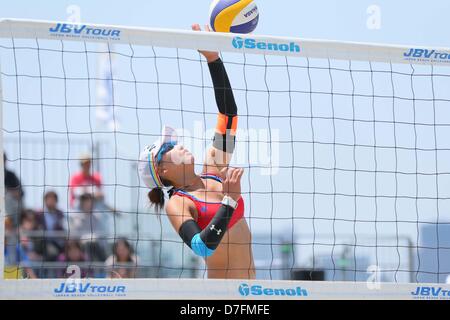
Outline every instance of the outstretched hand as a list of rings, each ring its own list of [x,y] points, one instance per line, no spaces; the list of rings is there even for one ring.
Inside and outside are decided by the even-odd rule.
[[[212,62],[218,59],[219,57],[219,56],[218,52],[210,51],[205,51],[199,50],[199,51],[206,59],[208,63]],[[198,24],[193,24],[192,26],[192,30],[195,31],[202,31],[200,25]],[[205,31],[210,32],[212,32],[211,31],[208,25],[205,25]]]
[[[241,178],[243,174],[244,170],[241,168],[224,167],[220,172],[220,175],[222,178],[223,193],[231,197],[237,202],[241,196]]]

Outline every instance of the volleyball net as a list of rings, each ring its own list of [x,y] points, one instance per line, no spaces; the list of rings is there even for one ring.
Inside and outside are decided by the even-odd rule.
[[[87,293],[76,286],[69,290],[59,278],[81,278],[80,283],[105,287],[106,292],[92,290],[90,297],[229,297],[238,299],[255,296],[266,298],[295,296],[303,298],[357,297],[388,298],[446,298],[445,284],[450,274],[450,216],[450,49],[350,43],[274,37],[15,20],[1,20],[0,29],[2,147],[6,155],[1,180],[1,241],[5,254],[0,258],[5,296],[76,297]],[[236,148],[231,165],[245,168],[241,191],[246,204],[245,218],[251,230],[257,280],[197,280],[207,278],[206,265],[185,246],[166,218],[148,206],[147,190],[139,178],[136,163],[143,148],[158,138],[164,124],[175,128],[184,146],[193,152],[199,173],[207,150],[211,144],[217,112],[214,92],[206,62],[197,50],[220,51],[231,82],[239,114]],[[84,163],[91,163],[92,187],[86,187],[76,179]],[[270,288],[304,288],[273,295],[250,286],[254,284]],[[117,250],[127,251],[127,262],[117,262]],[[55,198],[58,210],[48,210]],[[40,278],[36,280],[13,281],[19,278]]]

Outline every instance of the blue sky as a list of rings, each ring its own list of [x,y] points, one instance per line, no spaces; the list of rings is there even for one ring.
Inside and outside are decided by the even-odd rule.
[[[358,236],[362,244],[376,234],[395,235],[396,229],[391,221],[396,218],[410,222],[399,225],[400,233],[413,237],[414,242],[420,241],[415,224],[410,224],[417,218],[414,203],[401,198],[395,205],[390,199],[379,199],[377,206],[369,199],[359,198],[357,205],[357,217],[361,219],[377,219],[383,221],[376,225],[369,221],[352,222],[355,208],[352,198],[338,197],[334,223],[330,222],[333,217],[333,198],[326,195],[333,192],[330,170],[316,171],[316,191],[325,195],[316,195],[315,204],[308,192],[312,187],[310,166],[333,167],[333,150],[325,145],[316,145],[317,156],[312,162],[310,145],[299,143],[292,154],[288,143],[281,146],[281,166],[291,166],[294,154],[299,170],[281,169],[279,174],[271,179],[256,170],[248,171],[242,188],[253,193],[247,204],[250,224],[255,232],[272,235],[277,238],[295,233],[307,235],[303,241],[312,242],[308,235],[317,233],[316,241],[334,232]],[[345,1],[284,1],[262,0],[257,2],[260,10],[260,22],[255,34],[286,36],[305,38],[446,47],[450,39],[447,22],[450,5],[449,1],[369,1],[365,0]],[[179,29],[188,29],[193,22],[206,23],[210,1],[130,1],[11,1],[1,7],[2,17],[50,20],[66,20],[71,14],[66,8],[76,5],[80,10],[81,21],[92,23]],[[108,199],[117,206],[129,210],[124,203],[135,197],[135,190],[128,187],[137,183],[136,177],[127,170],[120,170],[136,158],[143,145],[151,142],[149,136],[158,134],[161,122],[181,127],[180,112],[164,112],[155,125],[145,121],[161,115],[149,110],[141,110],[140,119],[132,111],[119,109],[123,130],[133,132],[137,123],[143,122],[141,140],[120,134],[116,137],[119,145],[115,146],[110,133],[96,136],[110,141],[101,152],[112,159],[103,163],[103,172],[108,192]],[[378,186],[378,193],[415,195],[415,181],[409,176],[398,176],[398,189],[394,190],[393,175],[380,175],[376,184],[372,177],[362,175],[357,178],[358,192],[371,194]],[[201,92],[186,87],[179,95],[179,88],[167,87],[161,89],[162,103],[168,106],[180,106],[179,96],[183,98],[185,108],[199,111]],[[336,166],[342,170],[335,176],[339,193],[352,194],[355,184],[349,173],[352,169],[352,154],[342,146],[336,150],[339,156]],[[287,131],[288,121],[272,118],[270,124],[279,131],[279,139],[286,141],[292,138],[301,141],[312,140],[309,119],[296,119],[294,123],[295,130]],[[227,66],[241,110],[245,104],[244,87],[241,64]],[[51,170],[65,172],[76,170],[76,162],[70,164],[70,171],[64,161],[48,162],[45,181],[60,184],[66,179]],[[202,78],[209,84],[207,71],[199,72],[199,65],[183,62],[183,82],[199,84]],[[331,121],[316,119],[314,140],[326,141],[334,140]],[[270,69],[268,85],[271,90],[286,88],[288,84],[285,69]],[[270,105],[272,114],[286,115],[289,111],[289,96],[272,94]],[[118,83],[116,89],[116,104],[135,104],[134,88]],[[133,225],[140,225],[141,232],[148,232],[153,239],[158,239],[158,234],[150,234],[159,229],[154,220],[141,216],[131,218]],[[90,128],[80,115],[87,109],[69,109],[72,131],[85,131]],[[267,114],[268,101],[264,95],[250,95],[250,113]],[[359,169],[374,170],[374,154],[369,150],[358,149],[357,154]],[[420,220],[435,221],[437,217],[435,210],[436,202],[419,201]],[[54,130],[65,129],[61,110],[48,108],[45,118]],[[23,114],[22,128],[39,129],[40,110],[25,109],[29,112]],[[265,89],[263,69],[250,68],[248,87],[255,89]],[[377,170],[393,170],[393,154],[380,148],[377,155]],[[330,116],[329,97],[316,96],[314,102],[314,116]],[[359,122],[357,142],[370,145],[374,140],[372,126]],[[160,62],[161,77],[170,83],[179,81],[176,65]],[[318,90],[330,90],[328,76],[317,69],[312,73],[313,87]],[[308,116],[310,100],[301,95],[294,95],[292,100],[296,108],[294,114]],[[398,171],[414,172],[412,153],[399,151]],[[353,144],[351,126],[340,121],[336,138],[344,144]],[[425,152],[419,155],[419,171],[430,173],[435,169],[434,157]],[[419,194],[433,197],[434,180],[427,176],[421,176]],[[369,120],[373,116],[370,101],[360,99],[356,116]],[[376,135],[380,144],[393,145],[391,128],[381,125]],[[40,99],[36,81],[24,82],[27,90],[21,94],[25,99]],[[308,91],[307,74],[293,72],[293,88]],[[334,100],[336,116],[351,117],[348,100]],[[433,133],[426,127],[421,127],[419,143],[425,148],[432,148]],[[371,93],[370,80],[364,74],[354,75],[360,93]],[[411,145],[411,125],[397,130],[397,143]],[[432,93],[429,84],[417,79],[414,85],[418,97],[427,98]],[[68,94],[69,103],[83,103],[90,95],[75,93],[86,88],[74,84],[75,91]],[[70,152],[63,146],[55,152],[54,157],[76,156],[84,148],[73,143]],[[335,73],[335,89],[349,92],[349,76]],[[411,96],[409,79],[398,76],[397,95]],[[378,92],[389,94],[392,90],[388,81],[380,74],[375,76]],[[368,8],[375,6],[379,12],[380,29],[370,29],[367,24],[374,13],[368,13]],[[144,87],[139,92],[141,102],[154,106],[156,94]],[[43,53],[43,59],[55,62],[48,71],[60,74],[60,56]],[[83,69],[66,57],[66,71],[68,75],[83,75]],[[128,60],[118,58],[118,77],[130,77]],[[39,188],[29,188],[27,202],[34,207],[40,203]],[[250,119],[248,124],[242,117],[242,127],[267,128],[267,120]],[[426,102],[417,102],[418,116],[424,122],[430,121]],[[141,70],[136,63],[136,77],[154,79],[154,73],[142,72],[147,67],[144,60]],[[4,80],[5,97],[14,99],[14,83]],[[42,183],[42,179],[32,176],[24,164],[23,168],[29,177],[23,177],[25,184]],[[192,131],[198,117],[186,114],[185,126]],[[48,98],[56,103],[63,100],[61,86]],[[312,247],[305,245],[300,247],[302,261],[307,261]],[[389,119],[392,109],[380,107],[377,117]],[[15,111],[5,118],[5,126],[15,126]],[[397,116],[410,121],[411,110],[401,109]],[[226,54],[226,60],[242,63],[241,56]],[[448,92],[436,85],[436,94],[448,98]],[[450,172],[449,165],[440,160],[439,171]],[[319,247],[315,251],[330,255],[329,246]],[[174,55],[173,50],[156,50],[157,54]],[[213,104],[211,92],[205,92],[207,105]],[[398,71],[411,73],[410,66],[399,66]],[[261,57],[248,58],[257,64],[265,64]],[[13,72],[12,65],[2,66],[2,72]],[[450,186],[447,174],[441,181],[443,186]],[[145,195],[142,190],[138,196],[142,208]],[[21,152],[31,152],[30,157],[39,157],[28,147]],[[292,200],[290,192],[293,187],[299,194]],[[346,62],[333,62],[339,67],[348,68]],[[280,59],[269,57],[268,63],[280,63]],[[197,57],[196,53],[182,52],[185,57]],[[441,201],[442,208],[448,209],[449,201]],[[437,159],[448,159],[448,153],[442,153]],[[287,191],[269,196],[263,192]],[[440,137],[448,136],[448,131],[438,131]],[[354,64],[367,70],[368,64]],[[214,117],[208,117],[207,124],[214,123]],[[16,151],[9,141],[13,158]],[[411,107],[399,100],[400,107]],[[318,67],[323,66],[323,62],[312,62]],[[128,48],[118,48],[123,52],[129,54]],[[442,148],[450,148],[442,139]],[[119,156],[119,168],[113,160]],[[65,188],[61,187],[63,204]],[[385,256],[397,254],[388,250]],[[89,139],[89,134],[83,134],[82,138]],[[417,70],[429,72],[425,67]],[[319,219],[312,223],[312,216]],[[449,120],[443,115],[442,122]]]

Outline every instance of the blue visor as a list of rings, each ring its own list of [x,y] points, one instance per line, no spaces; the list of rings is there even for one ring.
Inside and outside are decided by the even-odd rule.
[[[173,141],[169,141],[171,142],[167,142],[162,145],[156,156],[156,161],[158,165],[161,162],[163,155],[173,149],[177,142]]]

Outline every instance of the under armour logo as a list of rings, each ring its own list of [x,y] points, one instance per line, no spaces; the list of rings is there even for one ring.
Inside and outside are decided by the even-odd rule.
[[[216,230],[218,229],[215,229],[215,225],[212,225],[210,228],[211,231],[214,231],[212,230],[216,231],[218,236],[222,233],[222,230],[220,229]]]

